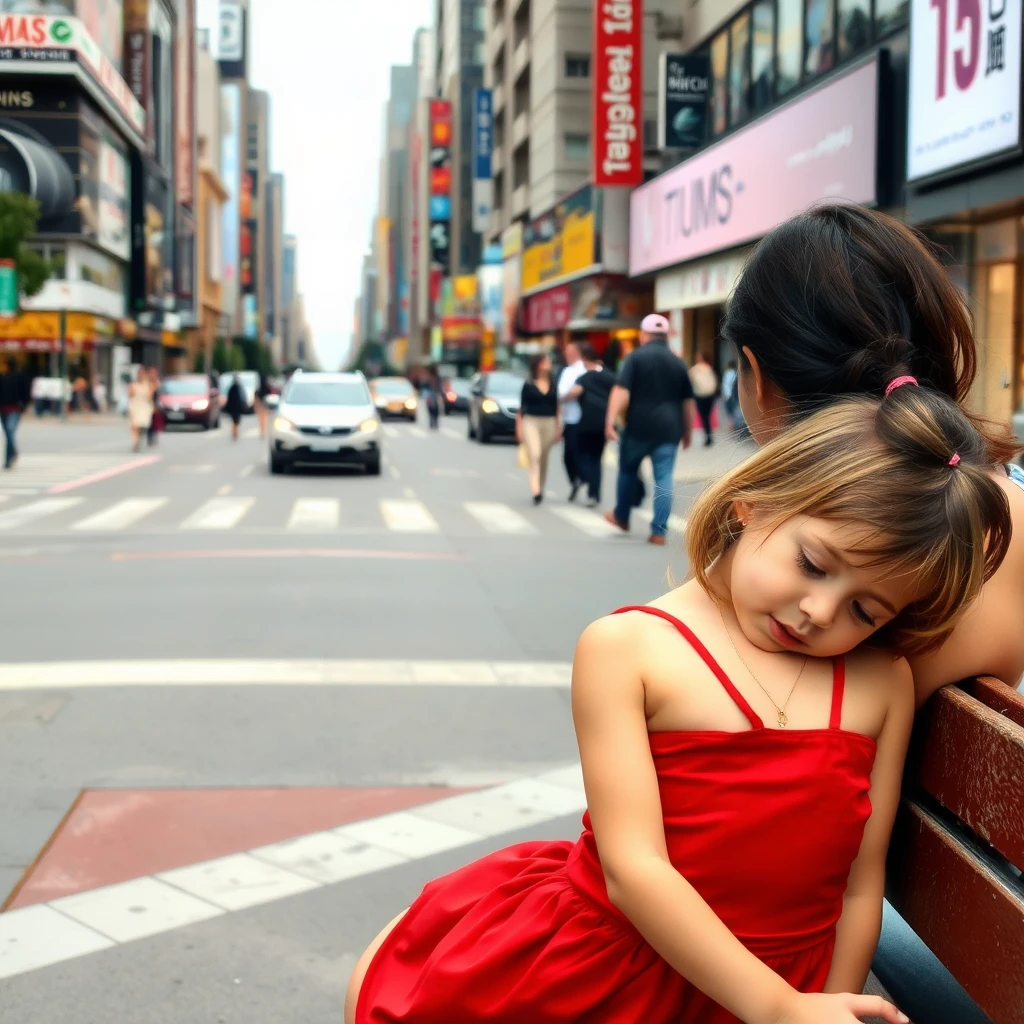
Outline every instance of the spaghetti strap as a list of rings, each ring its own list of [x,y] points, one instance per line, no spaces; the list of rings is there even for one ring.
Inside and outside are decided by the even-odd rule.
[[[674,616],[660,609],[650,606],[627,606],[617,610],[613,614],[635,611],[658,617],[670,623],[688,642],[716,677],[737,706],[746,717],[754,730],[762,730],[766,727],[711,654],[690,628]]]
[[[829,728],[836,730],[841,728],[842,709],[845,685],[845,657],[839,656],[833,660],[833,682],[832,699]]]

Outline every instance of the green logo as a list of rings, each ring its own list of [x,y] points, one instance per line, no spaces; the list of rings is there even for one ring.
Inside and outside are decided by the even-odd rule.
[[[51,27],[51,35],[55,42],[63,45],[68,43],[71,39],[73,34],[73,30],[71,26],[67,21],[61,20],[56,20]]]
[[[15,265],[13,260],[0,260],[0,318],[8,318],[15,317],[18,312],[18,283]]]

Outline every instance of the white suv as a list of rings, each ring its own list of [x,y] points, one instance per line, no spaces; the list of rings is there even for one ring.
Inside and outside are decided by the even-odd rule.
[[[362,465],[369,475],[379,475],[381,470],[382,434],[379,416],[365,378],[361,373],[296,372],[286,386],[273,414],[269,436],[269,470],[275,475],[296,464]]]

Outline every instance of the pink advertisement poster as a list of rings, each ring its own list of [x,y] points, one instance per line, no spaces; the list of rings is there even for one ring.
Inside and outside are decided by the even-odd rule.
[[[876,201],[876,169],[878,65],[874,59],[776,111],[635,190],[631,195],[629,275],[641,275],[752,241],[797,212],[824,198],[838,198],[869,205]]]

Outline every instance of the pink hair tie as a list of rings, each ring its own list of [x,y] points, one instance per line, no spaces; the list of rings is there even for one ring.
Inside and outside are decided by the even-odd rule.
[[[948,467],[954,467],[958,466],[961,460],[959,453],[954,453],[950,459],[948,463]]]
[[[888,384],[885,390],[885,397],[887,397],[896,389],[906,384],[911,384],[918,387],[918,382],[915,377],[908,375],[903,375],[895,378]]]

